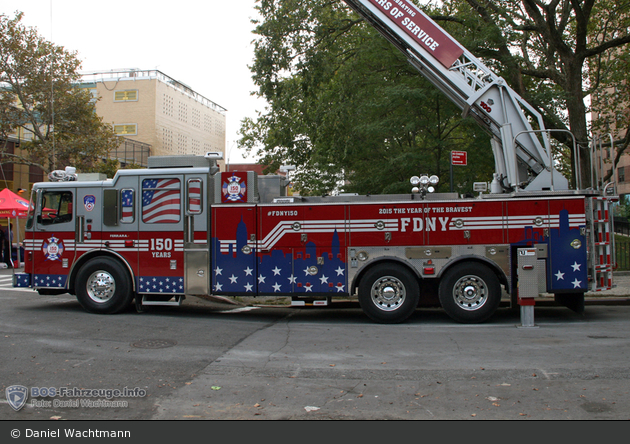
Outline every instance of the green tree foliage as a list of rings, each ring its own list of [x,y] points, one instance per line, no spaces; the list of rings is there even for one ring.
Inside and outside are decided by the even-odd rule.
[[[77,86],[80,63],[75,54],[40,37],[35,29],[26,27],[21,23],[22,13],[16,13],[15,19],[0,14],[0,138],[6,139],[8,135],[17,132],[23,135],[30,134],[32,138],[20,146],[26,154],[22,157],[2,152],[2,163],[17,163],[37,165],[47,172],[70,165],[75,166],[79,172],[92,172],[99,171],[108,153],[120,144],[109,125],[105,125],[95,112],[95,104],[90,94]]]
[[[444,16],[435,18],[442,23],[457,24],[449,29],[460,42],[476,55],[484,60],[524,98],[544,115],[546,127],[550,129],[568,129],[574,134],[581,149],[580,156],[583,187],[590,183],[589,125],[588,120],[589,110],[587,98],[596,91],[615,101],[611,95],[623,88],[626,93],[616,96],[628,100],[628,55],[630,39],[630,0],[444,0]],[[566,133],[555,132],[553,136],[566,145],[561,155],[571,152],[572,141]],[[627,130],[629,122],[627,112],[616,127],[625,133],[627,147]],[[604,109],[602,115],[620,117],[620,103],[617,99],[614,112]],[[605,108],[610,107],[611,102],[605,99],[598,106]],[[599,122],[600,130],[607,124]]]
[[[258,92],[269,104],[265,112],[243,122],[241,145],[262,155],[262,162],[276,168],[283,164],[297,165],[296,186],[302,193],[327,194],[339,187],[344,191],[376,194],[410,192],[409,178],[414,175],[437,174],[442,178],[440,191],[448,191],[450,150],[469,151],[469,167],[455,167],[458,192],[471,191],[473,181],[491,181],[494,166],[489,139],[470,119],[461,119],[461,112],[406,61],[404,57],[368,24],[364,22],[341,1],[319,0],[259,0],[257,7],[261,17],[255,31],[257,35],[254,64],[251,68]]]
[[[604,167],[604,180],[609,180],[616,168],[610,168],[610,161],[615,166],[630,144],[630,45],[626,44],[600,54],[589,62],[589,79],[592,86],[593,131],[599,134],[602,148],[608,151],[611,147],[609,137],[611,137],[616,151],[611,158],[605,158],[608,165]],[[630,6],[626,3],[619,5],[615,2],[605,1],[597,4],[598,8],[595,30],[599,33],[597,39],[605,40],[619,34],[619,29],[623,28],[630,29]]]

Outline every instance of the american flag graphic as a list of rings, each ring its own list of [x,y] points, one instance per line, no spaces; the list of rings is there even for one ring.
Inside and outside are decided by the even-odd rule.
[[[143,185],[142,208],[142,220],[146,223],[177,223],[180,219],[181,200],[180,183],[179,179],[158,179],[156,180],[144,180]]]
[[[129,223],[134,221],[133,213],[133,190],[123,190],[122,195],[122,216],[121,221],[124,223]]]

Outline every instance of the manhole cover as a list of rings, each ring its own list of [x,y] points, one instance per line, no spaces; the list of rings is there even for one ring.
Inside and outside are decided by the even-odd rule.
[[[147,349],[159,349],[172,347],[178,344],[177,342],[172,340],[154,339],[146,339],[135,342],[131,344],[133,347]]]
[[[597,402],[587,402],[579,406],[587,412],[592,413],[602,413],[611,412],[613,409],[611,405],[605,403]]]

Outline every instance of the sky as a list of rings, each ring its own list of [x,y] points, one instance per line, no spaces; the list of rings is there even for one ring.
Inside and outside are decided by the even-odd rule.
[[[249,67],[253,61],[254,24],[250,21],[256,17],[255,0],[180,0],[167,2],[152,0],[109,0],[102,2],[79,0],[0,0],[0,13],[13,18],[17,10],[24,13],[22,25],[37,28],[40,36],[77,54],[82,63],[81,72],[104,71],[135,68],[143,70],[156,69],[188,86],[208,99],[227,109],[226,149],[231,163],[255,163],[254,157],[244,158],[244,152],[235,147],[241,120],[247,117],[256,118],[256,111],[264,111],[265,101],[250,94],[256,90]]]

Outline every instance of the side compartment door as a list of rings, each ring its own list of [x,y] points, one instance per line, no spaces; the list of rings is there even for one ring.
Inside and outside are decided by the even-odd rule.
[[[256,207],[252,205],[242,205],[227,204],[212,206],[212,293],[223,295],[257,295],[258,281],[258,270],[256,260]]]
[[[327,205],[304,207],[304,230],[307,237],[304,240],[304,255],[301,261],[296,260],[295,268],[299,277],[297,282],[302,282],[304,292],[312,292],[318,294],[328,294],[332,295],[347,293],[347,260],[346,256],[347,246],[346,236],[347,228],[346,205]]]
[[[95,240],[100,236],[102,248],[112,250],[123,257],[130,266],[134,276],[138,273],[138,266],[139,243],[138,234],[138,209],[141,192],[138,192],[138,177],[129,177],[119,181],[116,188],[103,188],[102,219],[102,231],[99,230],[99,226],[94,224],[95,217],[88,217],[85,221],[85,238],[96,246]]]
[[[550,223],[547,276],[548,291],[554,293],[583,293],[589,289],[587,242],[586,229],[586,210],[583,197],[575,199],[553,200],[549,201],[550,213]],[[605,263],[606,259],[602,257],[601,261]]]
[[[300,278],[305,276],[304,269],[302,265],[305,255],[304,249],[308,236],[304,228],[304,211],[302,206],[272,205],[259,206],[258,235],[258,288],[259,294],[276,295],[288,295],[292,293],[311,291]]]
[[[207,204],[208,200],[204,197],[208,195],[207,181],[202,177],[187,177],[185,187],[185,209],[184,241],[185,281],[186,293],[192,295],[207,295],[211,293],[210,286],[211,279],[209,242],[208,233],[208,214],[210,210]]]

